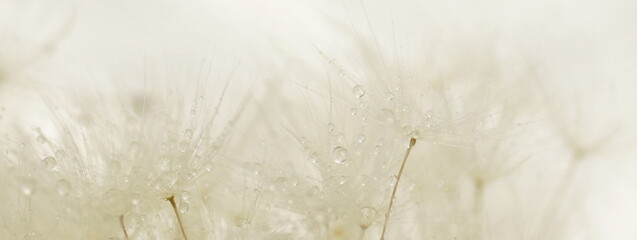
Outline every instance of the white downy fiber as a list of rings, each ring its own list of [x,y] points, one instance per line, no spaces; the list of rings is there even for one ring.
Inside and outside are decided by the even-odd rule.
[[[431,0],[385,1],[378,0],[298,1],[211,0],[155,1],[0,0],[0,239],[451,239],[636,239],[637,159],[637,69],[637,4],[632,1],[435,1]]]

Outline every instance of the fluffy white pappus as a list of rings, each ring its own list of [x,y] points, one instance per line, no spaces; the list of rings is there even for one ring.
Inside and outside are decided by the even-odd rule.
[[[163,79],[139,80],[153,86],[135,90],[121,90],[113,95],[103,90],[101,94],[88,94],[66,95],[69,91],[49,91],[41,93],[49,112],[30,125],[28,121],[14,123],[15,128],[5,133],[2,165],[7,184],[3,186],[2,209],[7,217],[2,219],[3,239],[163,239],[178,236],[186,237],[189,231],[197,231],[199,223],[184,228],[183,215],[189,211],[190,190],[201,176],[209,174],[220,160],[219,156],[230,138],[234,125],[244,108],[249,95],[227,95],[234,79],[211,76],[212,64],[207,61],[197,73],[180,73]],[[195,84],[180,86],[185,81]]]
[[[635,62],[634,58],[615,49],[632,49],[633,44],[618,39],[636,36],[622,21],[626,12],[615,9],[623,3],[603,5],[588,2],[575,9],[605,16],[611,11],[619,14],[612,28],[602,31],[614,37],[586,39],[587,44],[570,44],[579,38],[596,34],[575,26],[580,16],[573,10],[556,10],[548,3],[531,4],[528,12],[510,13],[522,10],[510,5],[491,4],[415,2],[389,5],[376,0],[343,4],[328,14],[333,19],[325,38],[312,43],[315,55],[300,63],[297,58],[289,63],[292,67],[274,75],[269,83],[274,96],[280,88],[288,89],[283,100],[263,103],[261,113],[278,113],[273,106],[292,114],[265,117],[278,131],[267,130],[261,143],[270,154],[259,161],[271,168],[263,180],[271,185],[265,194],[281,219],[295,219],[278,228],[277,234],[294,238],[331,239],[379,239],[386,224],[389,229],[385,237],[403,239],[551,239],[576,238],[585,232],[592,234],[607,232],[606,228],[591,228],[584,222],[601,220],[564,217],[577,211],[588,211],[584,203],[568,204],[575,199],[597,195],[597,189],[586,188],[586,174],[610,174],[606,168],[594,173],[587,167],[580,167],[580,160],[599,154],[598,148],[612,159],[611,148],[624,152],[635,134],[627,133],[636,114],[627,105],[635,99],[630,93],[635,84],[625,77],[636,75],[627,66]],[[417,139],[396,196],[391,193],[411,139]],[[587,57],[545,51],[558,48],[590,53]],[[557,15],[538,22],[533,13],[555,11]],[[557,28],[537,29],[544,24],[556,24]],[[397,200],[392,210],[389,203],[394,196]],[[630,234],[624,226],[619,236]],[[607,66],[620,61],[620,66]]]
[[[9,50],[0,52],[0,80],[15,79],[2,85],[0,99],[0,238],[5,239],[502,239],[633,239],[637,234],[632,226],[637,210],[633,207],[636,133],[635,56],[634,3],[627,1],[435,1],[431,0],[391,2],[377,0],[304,2],[282,0],[260,3],[247,0],[198,1],[75,2],[74,11],[61,11],[49,25],[30,20],[43,19],[38,7],[9,12],[0,19],[24,19],[29,27],[13,28],[15,20],[0,22]],[[63,37],[68,12],[79,14],[66,42]],[[52,45],[59,51],[50,59],[42,57]],[[37,58],[51,68],[30,68]],[[8,2],[11,9],[21,9],[22,2]],[[49,29],[40,33],[31,28]]]

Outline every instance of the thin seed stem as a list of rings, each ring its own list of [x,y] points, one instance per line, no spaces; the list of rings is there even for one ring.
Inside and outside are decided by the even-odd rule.
[[[409,146],[406,151],[400,168],[398,173],[396,179],[390,199],[388,209],[386,213],[385,214],[385,219],[381,235],[380,240],[384,240],[384,237],[391,212],[393,205],[394,200],[401,177],[409,155],[412,148],[416,143],[416,139],[411,137],[410,141]]]
[[[187,236],[184,229],[180,215],[175,202],[174,199],[174,195],[173,195],[169,197],[164,200],[169,201],[177,218],[178,222],[181,232],[184,237],[185,240],[188,240]]]
[[[125,227],[124,220],[124,214],[122,214],[119,216],[119,220],[120,226],[125,236],[124,240],[128,240],[129,238],[127,231]]]

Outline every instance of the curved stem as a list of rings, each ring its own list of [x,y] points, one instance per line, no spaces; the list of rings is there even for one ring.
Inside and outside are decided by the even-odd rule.
[[[172,195],[164,200],[169,201],[177,218],[178,222],[181,232],[184,237],[185,240],[188,240],[187,236],[184,229],[180,215],[175,202],[174,199],[174,195]]]
[[[125,236],[125,238],[123,239],[128,240],[129,238],[129,236],[125,227],[124,220],[124,214],[122,214],[119,216],[119,220],[120,226]]]
[[[416,143],[416,139],[411,137],[410,141],[409,146],[406,151],[400,168],[396,178],[396,181],[394,185],[389,204],[387,212],[385,214],[385,219],[381,235],[380,240],[384,240],[384,237],[391,212],[393,205],[398,186],[399,183],[406,164],[406,161],[409,155],[412,148]]]

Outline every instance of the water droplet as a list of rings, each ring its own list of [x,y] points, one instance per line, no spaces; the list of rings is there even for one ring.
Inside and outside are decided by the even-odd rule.
[[[385,96],[385,97],[387,100],[388,101],[392,101],[394,98],[394,94],[390,92],[387,92]]]
[[[187,201],[189,200],[191,195],[189,191],[184,191],[186,190],[182,191],[180,196],[183,201]]]
[[[432,119],[433,118],[433,114],[434,114],[433,110],[429,110],[425,113],[425,117],[428,119]]]
[[[328,131],[329,132],[333,132],[334,131],[334,127],[333,123],[328,123],[327,127]]]
[[[189,211],[189,207],[190,207],[188,203],[184,202],[182,202],[181,204],[180,202],[179,208],[179,212],[183,214],[187,213]]]
[[[420,136],[420,132],[418,130],[415,130],[411,131],[409,135],[410,135],[411,138],[416,138],[417,140]]]
[[[336,139],[339,143],[343,143],[345,139],[345,137],[343,133],[339,133],[336,138]]]
[[[348,180],[346,176],[340,176],[338,182],[340,185],[343,185],[348,182],[346,181]]]
[[[396,175],[392,175],[391,177],[390,186],[392,187],[396,186],[397,180],[398,182],[398,177]]]
[[[335,148],[334,148],[332,152],[332,158],[335,163],[339,163],[340,164],[345,163],[345,162],[347,159],[347,150],[344,148],[339,146]]]
[[[50,157],[46,157],[42,160],[42,164],[45,169],[50,170],[54,170],[57,166],[57,162],[55,158],[48,156]]]
[[[362,98],[365,94],[365,92],[362,86],[358,85],[356,85],[353,89],[353,93],[355,97],[360,98]]]
[[[37,135],[39,136],[35,139],[41,144],[42,144],[46,143],[47,139],[42,135]]]
[[[204,165],[204,170],[207,172],[211,172],[213,169],[212,163],[208,163]]]
[[[357,109],[356,108],[352,108],[351,111],[352,116],[358,115],[357,114]]]
[[[69,193],[71,189],[71,185],[70,182],[64,179],[61,179],[57,181],[56,185],[56,189],[57,193],[61,196],[67,196]]]
[[[201,158],[201,156],[197,155],[195,155],[194,157],[193,155],[192,162],[195,166],[196,165],[200,162]]]
[[[363,134],[359,134],[357,140],[359,143],[363,143],[365,140],[365,135]]]
[[[66,157],[66,153],[65,151],[60,149],[61,150],[57,150],[55,153],[56,158],[60,159],[64,159]]]
[[[193,131],[190,129],[186,129],[184,133],[184,137],[188,139],[191,139],[193,135]]]
[[[190,145],[191,144],[187,141],[181,141],[179,145],[181,152],[186,152],[188,149]]]
[[[315,153],[311,153],[309,156],[309,160],[313,163],[317,163],[319,159],[319,158],[318,154],[314,152]]]
[[[375,221],[377,216],[377,212],[375,208],[367,206],[368,207],[365,207],[361,208],[360,212],[361,216],[361,226],[365,228],[371,226],[374,222]]]
[[[36,183],[34,179],[30,178],[21,178],[20,181],[20,191],[25,195],[30,195],[34,193]]]
[[[382,146],[379,145],[375,146],[375,148],[373,154],[376,155],[380,155],[382,151],[381,147]]]
[[[409,105],[405,104],[406,105],[403,105],[401,109],[403,109],[401,110],[405,112],[409,111]]]
[[[394,121],[394,114],[392,110],[387,109],[383,109],[382,111],[381,109],[382,119],[387,123],[393,123]]]

